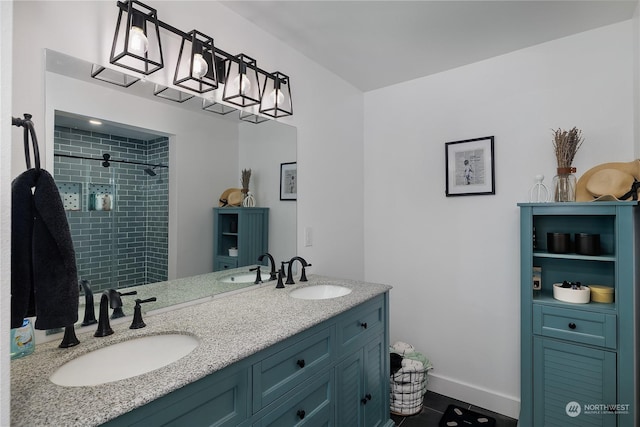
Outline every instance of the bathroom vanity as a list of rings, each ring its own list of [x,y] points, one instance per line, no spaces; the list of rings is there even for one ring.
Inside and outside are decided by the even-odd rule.
[[[12,426],[65,425],[191,425],[247,426],[294,425],[301,421],[315,425],[390,426],[388,395],[389,362],[388,347],[388,293],[391,286],[310,275],[309,282],[276,289],[273,282],[191,306],[146,317],[147,328],[130,330],[127,323],[113,325],[114,335],[97,339],[88,334],[80,335],[81,345],[70,349],[59,349],[56,342],[40,344],[32,356],[12,361]],[[165,367],[134,377],[100,385],[85,387],[64,387],[53,384],[48,377],[62,364],[97,348],[141,336],[180,333],[194,335],[201,342],[191,353]],[[293,298],[290,294],[294,289],[325,284],[343,286],[352,290],[349,294],[331,299],[309,300]]]

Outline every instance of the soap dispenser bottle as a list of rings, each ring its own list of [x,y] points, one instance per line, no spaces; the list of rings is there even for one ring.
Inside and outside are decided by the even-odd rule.
[[[35,346],[35,338],[33,326],[29,319],[24,319],[22,324],[20,327],[11,329],[10,333],[11,343],[11,360],[23,357],[33,353]]]

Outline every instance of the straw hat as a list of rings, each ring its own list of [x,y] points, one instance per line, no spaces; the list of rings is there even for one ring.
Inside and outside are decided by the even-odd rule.
[[[221,195],[219,199],[219,207],[232,206],[241,206],[243,199],[243,195],[240,188],[227,188]]]
[[[640,179],[640,160],[637,159],[630,162],[614,162],[601,164],[590,169],[581,176],[577,182],[576,189],[576,201],[580,202],[602,200],[624,200],[632,198],[632,191],[637,191],[640,184],[633,185]]]

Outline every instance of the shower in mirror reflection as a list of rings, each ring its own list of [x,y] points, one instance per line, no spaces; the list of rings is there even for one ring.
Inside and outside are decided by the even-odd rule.
[[[96,293],[118,284],[118,288],[168,280],[168,182],[161,180],[163,171],[169,163],[169,142],[167,137],[152,133],[132,133],[125,127],[117,128],[115,123],[107,122],[98,131],[81,122],[82,116],[74,117],[69,113],[56,112],[54,139],[54,174],[57,184],[62,187],[69,200],[67,211],[80,275],[91,282]],[[110,209],[90,209],[91,194],[102,196],[109,194]]]

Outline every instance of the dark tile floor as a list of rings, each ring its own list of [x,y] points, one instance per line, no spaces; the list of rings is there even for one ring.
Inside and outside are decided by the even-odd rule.
[[[505,416],[482,408],[476,407],[467,403],[454,399],[427,390],[424,400],[422,412],[415,415],[405,417],[392,414],[391,418],[398,427],[438,427],[439,421],[449,405],[453,404],[484,414],[496,419],[496,427],[517,427],[517,420]]]

